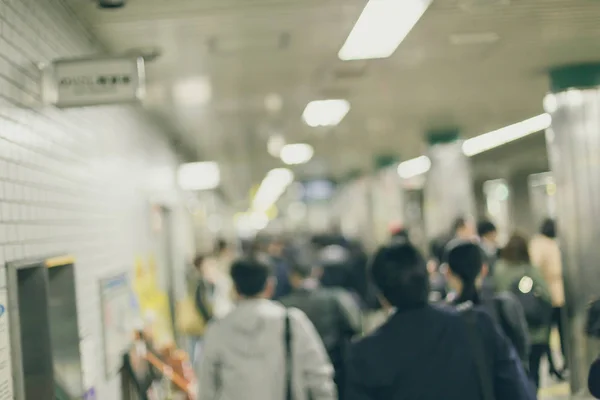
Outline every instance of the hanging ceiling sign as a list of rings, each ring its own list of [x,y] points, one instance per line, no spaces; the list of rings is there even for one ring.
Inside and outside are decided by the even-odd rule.
[[[140,101],[145,91],[145,70],[143,57],[131,57],[117,58],[102,58],[68,59],[54,61],[52,65],[49,84],[51,88],[50,102],[60,108],[65,108],[128,103]]]

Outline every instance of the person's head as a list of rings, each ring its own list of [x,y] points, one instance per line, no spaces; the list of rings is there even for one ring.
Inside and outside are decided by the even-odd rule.
[[[510,238],[506,245],[501,252],[501,258],[510,264],[515,265],[529,264],[530,262],[527,239],[523,236],[515,233]]]
[[[541,226],[540,229],[540,233],[545,236],[552,239],[556,238],[557,233],[556,230],[556,224],[554,220],[550,218],[548,218],[543,221]]]
[[[394,306],[399,310],[415,308],[425,306],[428,301],[429,279],[425,260],[417,249],[408,242],[387,245],[379,249],[373,258],[370,270],[371,275],[382,296],[382,303],[386,306]]]
[[[449,284],[458,294],[457,303],[462,303],[466,301],[471,301],[477,305],[480,301],[478,292],[481,279],[488,273],[487,268],[482,250],[478,244],[472,241],[459,241],[449,245],[445,256],[445,260],[447,267],[446,272]]]
[[[275,238],[269,242],[268,248],[267,250],[269,254],[270,255],[274,257],[280,257],[282,256],[284,251],[285,245],[282,239],[278,238]]]
[[[315,276],[316,272],[309,264],[303,263],[293,263],[290,268],[289,279],[290,283],[293,288],[297,288],[301,286],[306,280]]]
[[[497,240],[497,228],[490,220],[485,220],[478,223],[477,227],[478,235],[481,239],[487,242],[496,244]]]
[[[402,226],[399,226],[392,229],[391,230],[391,237],[392,241],[409,241],[409,233],[407,228]]]
[[[202,272],[202,268],[204,264],[205,259],[204,255],[199,255],[201,254],[195,256],[193,263],[194,267],[198,272]]]
[[[231,250],[226,240],[222,238],[218,238],[215,244],[215,251],[217,255],[222,255],[227,253]]]
[[[237,293],[241,298],[270,298],[273,294],[275,283],[272,274],[271,267],[267,264],[253,258],[243,258],[233,262],[230,273]]]
[[[469,239],[475,236],[477,232],[476,233],[476,228],[474,222],[471,218],[465,217],[459,217],[454,221],[453,226],[453,235],[458,238]]]

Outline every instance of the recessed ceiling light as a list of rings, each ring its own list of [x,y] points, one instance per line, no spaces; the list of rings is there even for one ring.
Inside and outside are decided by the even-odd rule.
[[[218,164],[215,162],[195,162],[180,165],[178,172],[178,184],[183,190],[194,191],[207,190],[214,189],[220,185],[220,170]]]
[[[267,95],[265,99],[265,106],[268,112],[278,112],[282,109],[283,103],[281,96],[275,93],[270,93],[272,94]]]
[[[370,0],[367,4],[343,46],[338,54],[339,58],[346,61],[353,60],[387,58],[393,54],[422,16],[430,5],[433,0]]]
[[[302,164],[306,163],[312,159],[314,152],[313,147],[308,144],[298,143],[300,144],[289,144],[284,146],[281,150],[280,155],[281,159],[285,164],[290,165],[295,165]]]
[[[349,111],[350,107],[350,103],[346,100],[340,99],[333,99],[329,100],[319,100],[308,103],[303,113],[303,118],[307,125],[314,127],[334,126],[339,124]]]
[[[199,106],[204,105],[210,101],[212,96],[212,88],[209,79],[206,77],[195,77],[178,82],[174,85],[173,92],[173,96],[176,103],[183,106]]]

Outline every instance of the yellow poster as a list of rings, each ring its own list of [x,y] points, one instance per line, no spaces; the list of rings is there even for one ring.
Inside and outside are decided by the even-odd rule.
[[[143,258],[138,257],[136,261],[133,287],[139,302],[140,309],[146,325],[150,327],[155,343],[159,346],[174,344],[174,335],[172,329],[172,319],[170,313],[168,295],[160,289],[157,279],[157,269],[154,257],[149,256],[147,268],[144,264]]]

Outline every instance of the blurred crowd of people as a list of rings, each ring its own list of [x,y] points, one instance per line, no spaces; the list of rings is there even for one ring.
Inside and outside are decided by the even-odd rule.
[[[492,222],[458,218],[448,234],[431,242],[428,258],[412,243],[409,232],[399,226],[390,233],[390,240],[370,257],[360,243],[336,234],[319,235],[308,238],[260,238],[237,249],[223,240],[218,240],[214,254],[196,257],[190,288],[202,326],[190,339],[190,352],[199,373],[199,399],[298,400],[388,400],[403,399],[526,400],[535,399],[540,380],[540,362],[547,356],[552,377],[563,381],[568,373],[564,320],[565,299],[560,251],[556,238],[556,223],[550,219],[544,221],[538,234],[529,240],[516,232],[500,247],[497,230]],[[374,313],[384,314],[382,324],[370,332],[364,318]],[[551,330],[555,325],[560,338],[559,354],[550,347]]]

